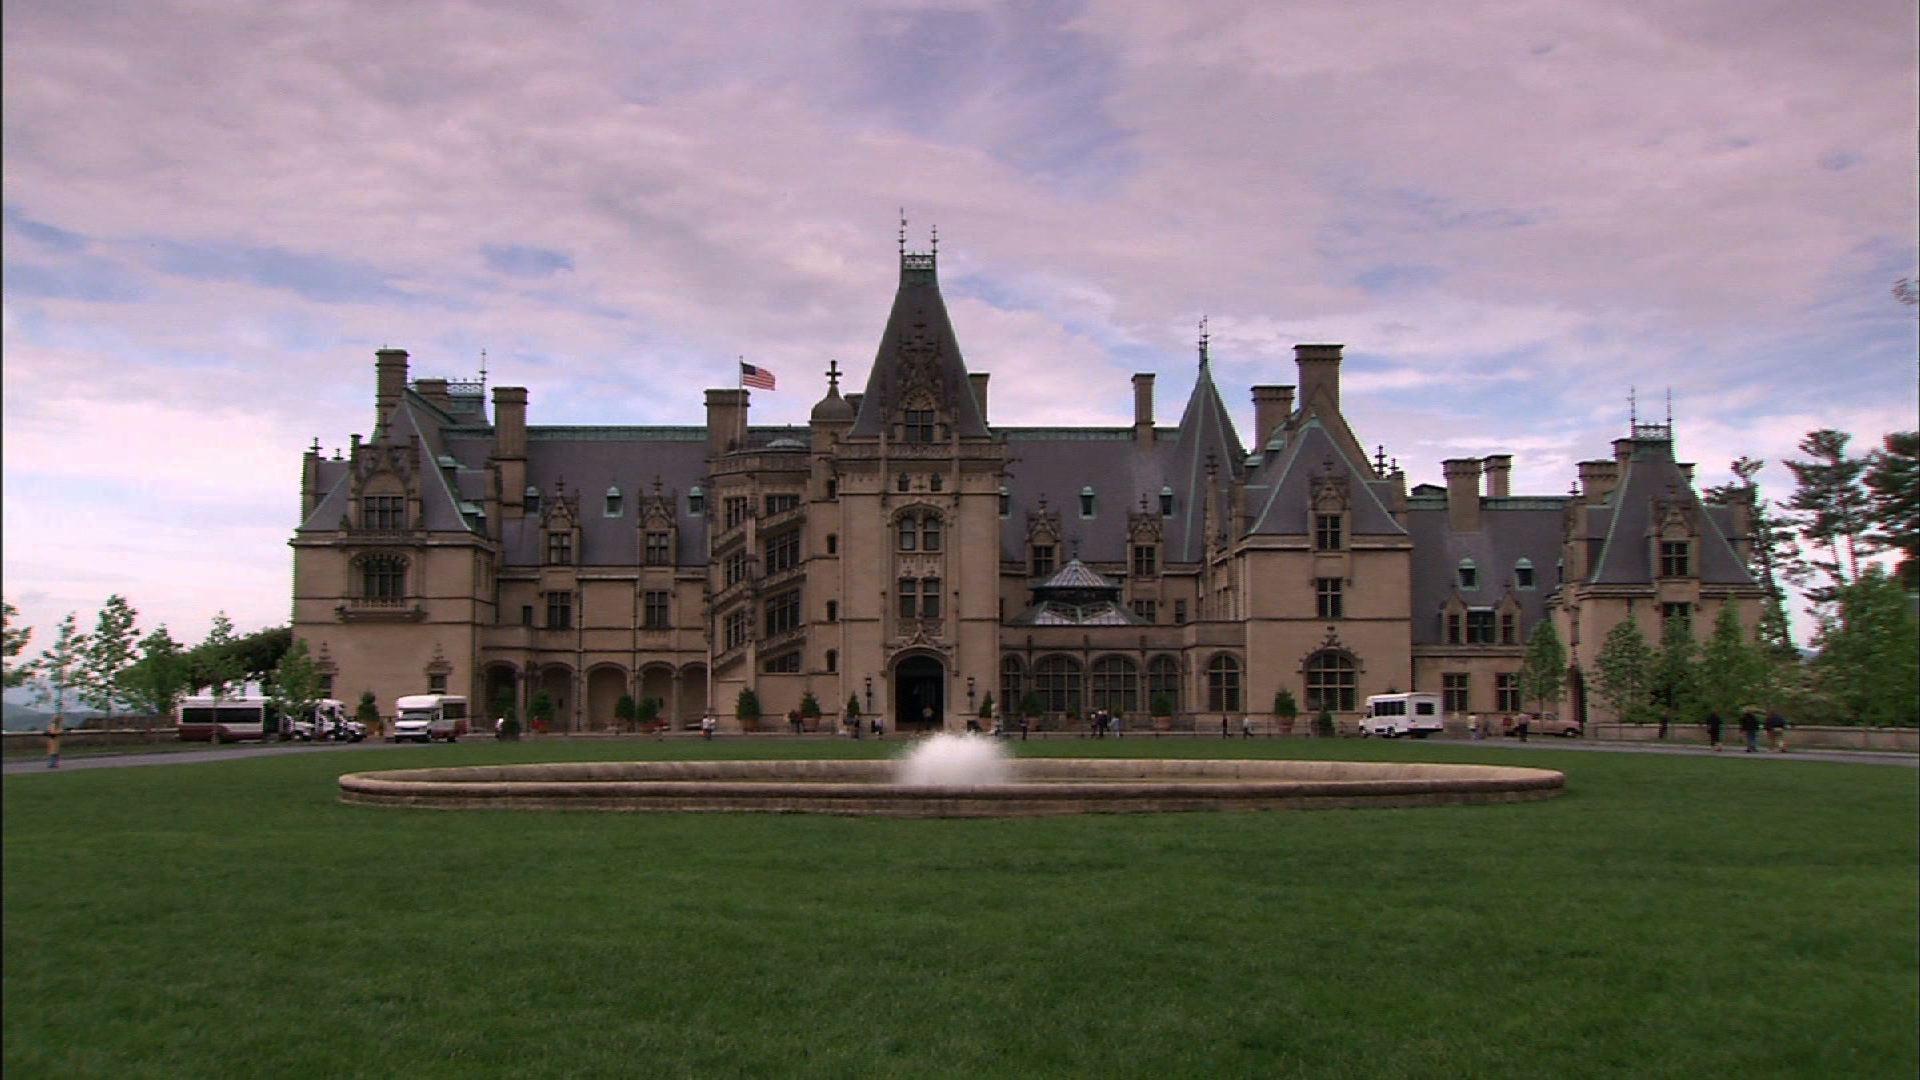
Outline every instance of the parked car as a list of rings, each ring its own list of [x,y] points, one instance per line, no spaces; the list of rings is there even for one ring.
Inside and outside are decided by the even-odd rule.
[[[1576,719],[1564,719],[1555,714],[1529,713],[1525,714],[1510,714],[1503,718],[1502,734],[1510,736],[1518,734],[1520,723],[1525,720],[1530,735],[1546,735],[1576,738],[1584,734],[1583,725]]]

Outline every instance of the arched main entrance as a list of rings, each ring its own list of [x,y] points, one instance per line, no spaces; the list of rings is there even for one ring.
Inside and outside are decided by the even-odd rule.
[[[943,729],[945,673],[943,664],[934,657],[922,654],[905,657],[897,662],[893,678],[894,700],[894,726],[900,731],[938,731]]]

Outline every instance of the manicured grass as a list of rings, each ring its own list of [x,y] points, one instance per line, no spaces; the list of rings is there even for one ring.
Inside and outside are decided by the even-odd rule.
[[[1366,742],[1067,741],[1025,744],[1031,754],[1491,761],[1563,768],[1570,788],[1552,802],[1467,808],[966,821],[432,811],[340,806],[338,773],[422,764],[650,757],[839,757],[897,752],[898,742],[740,740],[484,743],[9,777],[4,783],[5,1065],[10,1076],[688,1075],[1511,1076],[1912,1076],[1915,1060],[1920,906],[1917,773],[1896,767]]]

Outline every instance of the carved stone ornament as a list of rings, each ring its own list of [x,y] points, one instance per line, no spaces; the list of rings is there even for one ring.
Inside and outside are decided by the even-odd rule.
[[[1037,510],[1027,511],[1026,539],[1029,544],[1038,543],[1058,543],[1062,533],[1059,513],[1055,511],[1047,509],[1043,500]]]
[[[433,656],[424,669],[425,673],[429,676],[451,674],[453,669],[451,663],[447,661],[440,645],[436,643]]]
[[[1327,513],[1343,512],[1349,508],[1351,499],[1350,478],[1343,472],[1332,471],[1332,462],[1328,461],[1326,471],[1316,471],[1310,476],[1312,505],[1316,512]]]

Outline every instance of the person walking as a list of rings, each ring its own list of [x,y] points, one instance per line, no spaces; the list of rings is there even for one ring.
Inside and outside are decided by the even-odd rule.
[[[1757,742],[1761,724],[1758,708],[1750,706],[1742,710],[1739,720],[1741,730],[1745,743],[1745,753],[1757,753]]]
[[[1710,710],[1705,722],[1711,750],[1717,753],[1721,748],[1721,740],[1723,725],[1723,720],[1716,710]]]
[[[1480,722],[1477,714],[1469,714],[1467,727],[1471,741],[1479,741],[1481,737]]]
[[[1030,728],[1030,718],[1023,712],[1019,719],[1020,739],[1027,742]]]
[[[1765,728],[1770,746],[1775,752],[1786,752],[1786,734],[1788,726],[1787,722],[1783,715],[1775,709],[1768,712],[1765,722]]]
[[[1250,714],[1242,716],[1241,725],[1241,732],[1244,739],[1249,739],[1253,737],[1253,722]]]
[[[1518,715],[1516,728],[1518,740],[1523,743],[1528,740],[1531,719],[1530,714],[1523,713]]]
[[[44,730],[47,756],[47,767],[51,769],[59,769],[60,743],[63,732],[61,717],[55,715]]]
[[[884,738],[884,728],[883,721],[880,715],[876,713],[873,717],[871,723],[871,733],[877,738]]]
[[[711,715],[707,715],[702,718],[701,725],[702,739],[710,741],[713,737],[717,728],[717,720]]]
[[[1123,738],[1123,714],[1110,714],[1109,725],[1115,738]]]

